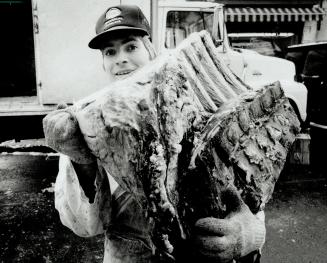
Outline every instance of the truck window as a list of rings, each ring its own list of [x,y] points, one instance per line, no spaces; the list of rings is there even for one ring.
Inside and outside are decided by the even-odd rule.
[[[1,30],[0,53],[1,60],[0,61],[0,97],[27,96],[36,96],[35,60],[33,31],[32,8],[31,0],[23,0],[19,1],[6,1],[0,2],[0,24]]]
[[[206,30],[212,33],[213,17],[213,12],[191,11],[169,11],[167,17],[166,28],[165,47],[170,49],[175,47],[184,39],[188,37],[191,33]]]

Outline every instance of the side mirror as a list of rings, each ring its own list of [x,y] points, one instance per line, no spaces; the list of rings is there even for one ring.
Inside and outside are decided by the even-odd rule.
[[[223,44],[223,40],[219,39],[213,39],[213,40],[215,47],[221,46]]]
[[[212,35],[213,41],[216,47],[217,47],[223,44],[224,40],[224,29],[223,31],[224,25],[221,25],[222,22],[223,24],[224,23],[224,19],[223,15],[224,15],[222,6],[216,6],[214,10],[213,21]],[[221,23],[219,22],[221,21]]]

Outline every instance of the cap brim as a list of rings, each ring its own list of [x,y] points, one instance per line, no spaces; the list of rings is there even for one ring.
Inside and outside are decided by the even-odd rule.
[[[141,28],[138,28],[126,26],[117,26],[101,33],[96,36],[89,42],[88,46],[93,49],[101,49],[103,46],[103,42],[111,36],[118,33],[117,31],[129,30],[130,31],[140,31],[145,34],[148,35],[148,32],[145,30]]]

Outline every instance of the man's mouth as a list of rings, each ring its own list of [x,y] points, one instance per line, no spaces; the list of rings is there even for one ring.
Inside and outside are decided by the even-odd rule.
[[[119,76],[124,76],[129,74],[133,72],[133,70],[126,70],[118,72],[114,75]]]

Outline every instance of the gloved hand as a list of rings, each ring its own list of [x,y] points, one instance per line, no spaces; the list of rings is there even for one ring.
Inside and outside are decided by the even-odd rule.
[[[208,258],[215,259],[219,262],[229,262],[234,259],[238,259],[252,252],[261,248],[264,244],[266,231],[265,227],[264,218],[260,219],[252,213],[248,207],[243,201],[235,188],[229,188],[223,193],[222,198],[223,202],[227,205],[227,210],[229,213],[224,219],[210,218],[203,218],[197,221],[195,225],[195,243],[199,253]]]
[[[73,113],[70,107],[65,108],[65,105],[59,105],[58,109],[48,114],[43,120],[43,126],[45,138],[47,145],[55,150],[68,156],[72,159],[71,160],[79,164],[90,164],[95,162],[95,157],[91,153],[84,139],[79,127],[78,122]]]

